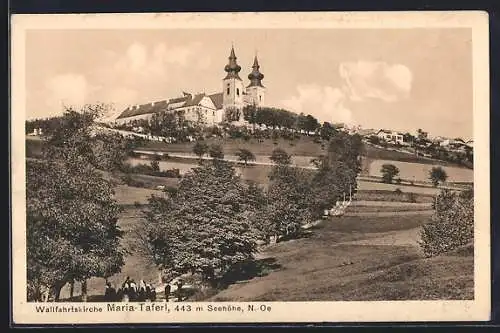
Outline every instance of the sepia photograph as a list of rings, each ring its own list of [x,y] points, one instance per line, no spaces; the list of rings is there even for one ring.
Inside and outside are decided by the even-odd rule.
[[[263,13],[14,15],[12,21],[12,98],[11,125],[13,317],[16,323],[101,323],[382,321],[489,320],[490,307],[488,15],[480,12],[403,13]]]

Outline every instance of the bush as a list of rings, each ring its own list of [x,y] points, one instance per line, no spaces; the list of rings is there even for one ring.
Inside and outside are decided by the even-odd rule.
[[[445,182],[448,177],[447,174],[443,168],[438,166],[439,167],[434,167],[430,170],[429,175],[429,177],[434,186],[436,187],[438,186],[440,182]]]
[[[146,187],[144,182],[135,179],[129,174],[128,174],[124,176],[120,179],[127,185],[133,187]]]
[[[444,190],[439,194],[434,205],[435,211],[432,222],[424,225],[421,231],[421,239],[419,243],[425,255],[429,257],[448,252],[473,242],[474,236],[474,213],[473,196],[472,191],[465,191],[459,194]]]
[[[381,171],[382,175],[382,181],[385,183],[392,183],[394,177],[398,175],[399,173],[399,169],[395,166],[392,164],[383,164],[380,171]]]
[[[171,186],[167,186],[166,188],[165,186],[164,192],[169,194],[169,196],[173,197],[177,194],[178,190],[178,188],[176,187]]]
[[[403,193],[401,189],[399,188],[397,188],[393,191],[397,194],[402,194]]]

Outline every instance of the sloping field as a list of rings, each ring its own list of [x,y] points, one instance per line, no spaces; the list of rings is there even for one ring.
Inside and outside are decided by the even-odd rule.
[[[368,191],[374,190],[381,191],[394,191],[399,189],[403,192],[410,193],[424,194],[431,195],[435,195],[440,192],[440,188],[426,187],[422,187],[405,185],[391,184],[377,182],[367,181],[358,181],[358,189]]]
[[[400,170],[398,177],[405,180],[424,181],[429,181],[429,174],[432,168],[441,164],[437,163],[433,164],[415,163],[411,162],[377,159],[371,161],[368,168],[370,176],[382,177],[381,169],[382,165],[387,164],[395,165]],[[474,175],[474,171],[465,167],[447,166],[442,166],[448,176],[447,182],[473,182]]]
[[[398,215],[398,210],[409,205],[396,204],[379,206],[393,209],[391,216],[381,216],[377,212],[363,216],[346,216],[327,220],[307,238],[276,244],[267,248],[258,256],[275,263],[268,275],[258,277],[232,285],[208,300],[214,301],[347,301],[461,299],[473,299],[473,251],[459,251],[446,255],[428,259],[423,257],[417,244],[421,225],[429,221],[430,215],[417,212],[411,215]],[[378,207],[372,203],[349,208],[350,213],[357,213],[360,207]]]
[[[292,142],[281,138],[277,140],[266,139],[259,142],[256,138],[251,138],[247,141],[242,139],[225,139],[215,138],[206,140],[207,144],[221,144],[226,155],[236,154],[242,148],[248,149],[257,155],[261,155],[270,156],[273,150],[277,148],[281,148],[285,150],[290,154],[294,155],[317,156],[324,153],[320,143],[314,143],[312,137],[303,136],[299,139]],[[191,153],[194,145],[194,143],[181,143],[167,144],[167,143],[151,141],[146,143],[147,144],[140,149],[145,149],[159,151]]]

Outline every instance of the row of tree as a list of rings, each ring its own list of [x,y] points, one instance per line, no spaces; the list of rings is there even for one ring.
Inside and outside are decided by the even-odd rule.
[[[145,232],[149,240],[147,244],[155,262],[170,278],[187,273],[200,274],[202,282],[213,286],[224,280],[224,276],[243,264],[252,260],[259,241],[297,237],[301,234],[303,225],[321,217],[324,209],[332,207],[350,188],[354,191],[356,187],[356,177],[360,169],[361,137],[339,133],[330,143],[327,155],[319,157],[315,162],[319,170],[307,170],[291,166],[291,156],[281,149],[274,150],[271,159],[275,164],[269,175],[269,186],[265,190],[253,182],[243,181],[237,173],[232,165],[221,158],[224,154],[212,155],[212,160],[200,161],[200,165],[184,176],[177,191],[165,196],[152,196],[149,200],[149,205],[145,212],[146,217]],[[207,147],[200,142],[198,154],[205,153]]]
[[[297,114],[284,109],[268,107],[258,107],[251,105],[243,107],[243,118],[251,124],[265,125],[269,127],[283,127],[287,128],[314,132],[321,126],[317,119],[311,115]]]
[[[395,179],[395,177],[399,175],[400,170],[396,166],[392,164],[387,163],[382,165],[380,171],[382,175],[382,181],[385,183],[392,183]],[[446,172],[442,167],[438,166],[433,166],[429,172],[429,179],[435,188],[441,183],[443,183],[447,180],[448,176]],[[396,178],[396,181],[400,182],[401,180],[400,178]]]
[[[221,126],[206,126],[202,120],[193,122],[185,120],[182,112],[161,112],[153,114],[150,120],[144,119],[135,120],[127,124],[117,125],[117,129],[132,130],[135,128],[142,128],[144,132],[155,136],[172,137],[182,141],[189,136],[199,138],[209,135],[223,136],[226,132],[232,137],[254,136],[255,127],[252,132],[245,131],[246,127],[236,126],[232,123],[242,120],[242,119],[253,125],[264,125],[269,128],[274,129],[286,129],[294,131],[302,131],[318,133],[321,129],[321,136],[326,138],[327,141],[335,127],[329,123],[320,124],[316,118],[310,115],[301,114],[297,114],[284,109],[265,107],[246,106],[242,109],[232,108],[225,109],[224,122]],[[279,133],[280,136],[285,133]]]

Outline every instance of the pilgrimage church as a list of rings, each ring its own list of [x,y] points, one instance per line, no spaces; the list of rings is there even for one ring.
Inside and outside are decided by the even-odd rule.
[[[131,122],[135,120],[149,120],[153,114],[163,112],[175,112],[183,115],[186,120],[203,124],[207,126],[217,125],[225,120],[226,110],[231,109],[241,109],[247,105],[264,106],[266,89],[261,82],[265,75],[261,74],[257,56],[255,56],[251,72],[248,74],[249,83],[246,85],[240,76],[241,67],[237,64],[237,58],[235,54],[234,47],[232,47],[230,53],[228,64],[224,68],[226,75],[222,80],[222,91],[211,94],[200,93],[194,94],[183,92],[183,96],[146,104],[131,106],[126,109],[116,118],[115,123],[119,124],[123,124]],[[243,116],[241,112],[240,121],[242,121]]]

